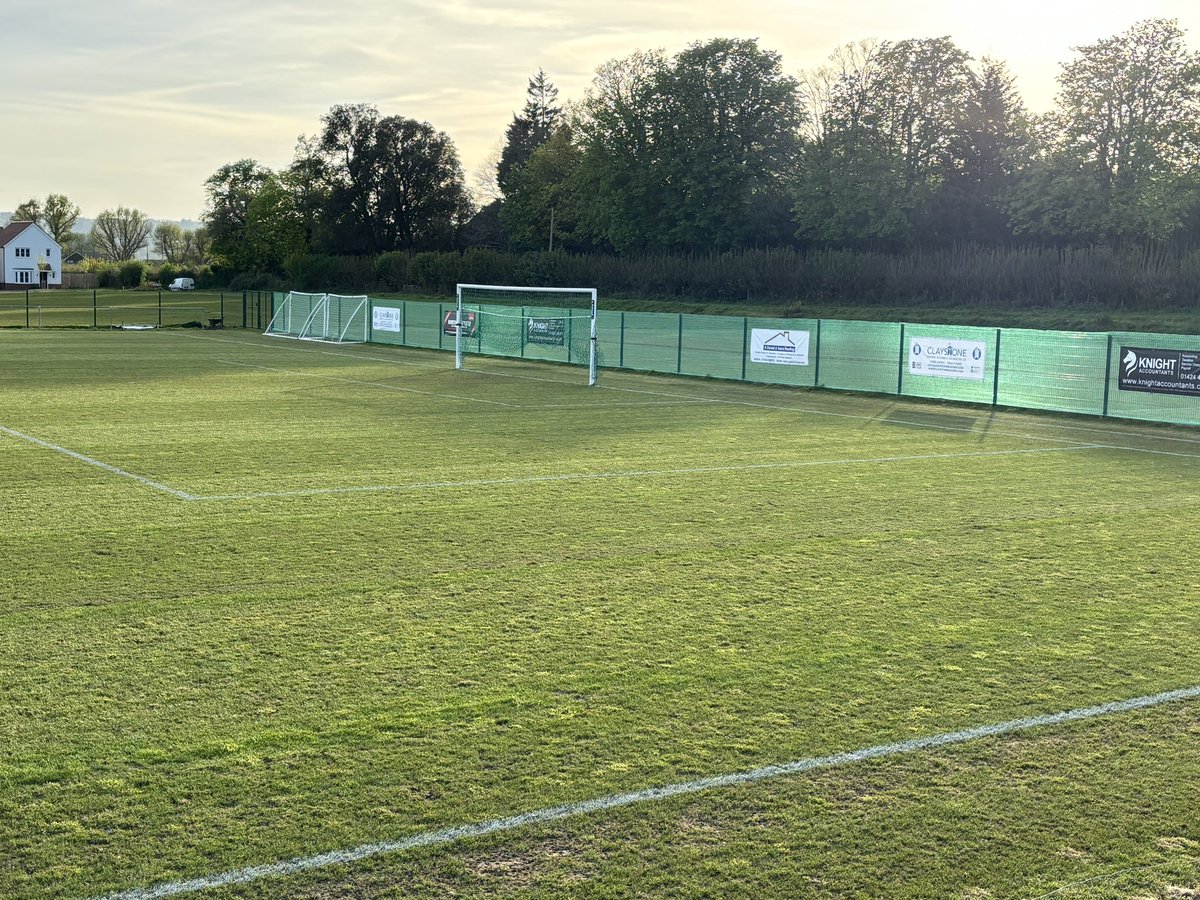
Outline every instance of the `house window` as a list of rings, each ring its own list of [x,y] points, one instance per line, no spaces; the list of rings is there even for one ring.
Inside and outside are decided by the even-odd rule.
[[[15,256],[19,258],[28,258],[30,255],[30,248],[22,248],[18,247],[15,251]]]
[[[31,273],[27,270],[20,270],[16,272],[18,284],[27,284],[31,283]]]

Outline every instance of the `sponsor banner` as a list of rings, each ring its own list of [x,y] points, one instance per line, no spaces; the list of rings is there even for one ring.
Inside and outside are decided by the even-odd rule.
[[[536,318],[532,317],[527,320],[527,343],[561,346],[565,344],[565,320],[561,318]]]
[[[464,310],[464,325],[462,332],[464,336],[471,337],[476,336],[477,326],[477,316],[475,311]],[[457,310],[451,309],[445,313],[443,324],[443,332],[447,335],[455,335],[458,329]]]
[[[378,331],[401,332],[401,309],[375,306],[372,311],[372,329]]]
[[[1118,386],[1120,390],[1200,397],[1200,351],[1177,350],[1131,347],[1120,347]]]
[[[984,380],[986,373],[986,343],[977,341],[945,339],[926,337],[915,337],[910,340],[909,361],[909,373],[915,375],[980,380]]]
[[[750,358],[752,362],[774,364],[808,366],[809,331],[782,331],[770,329],[751,329],[751,337]]]

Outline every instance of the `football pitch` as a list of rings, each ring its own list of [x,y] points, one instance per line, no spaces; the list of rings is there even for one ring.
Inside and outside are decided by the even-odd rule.
[[[609,370],[592,389],[578,368],[473,357],[457,372],[451,354],[373,346],[331,346],[239,332],[0,331],[0,897],[964,897],[1193,897],[1200,888],[1200,431]]]

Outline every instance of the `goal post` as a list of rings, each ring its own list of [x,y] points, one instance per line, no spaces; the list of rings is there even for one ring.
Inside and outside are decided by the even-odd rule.
[[[456,309],[447,316],[444,328],[455,336],[455,368],[464,368],[464,355],[468,353],[533,359],[588,366],[588,386],[596,384],[600,358],[597,335],[597,291],[593,288],[575,288],[458,284],[456,288]]]
[[[325,293],[309,293],[292,291],[288,293],[268,324],[265,335],[333,343],[365,343],[369,336],[368,328],[369,302],[367,295],[341,295]]]

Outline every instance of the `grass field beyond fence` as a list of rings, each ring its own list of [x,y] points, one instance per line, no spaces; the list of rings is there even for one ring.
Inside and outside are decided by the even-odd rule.
[[[458,373],[449,354],[378,346],[332,347],[231,331],[15,331],[0,334],[0,897],[94,897],[403,839],[574,803],[1200,686],[1200,578],[1195,561],[1200,433],[1193,430],[609,371],[589,390],[577,368],[475,357]],[[1200,701],[1185,700],[626,805],[209,889],[212,897],[1045,897],[1189,896],[1200,887]]]

